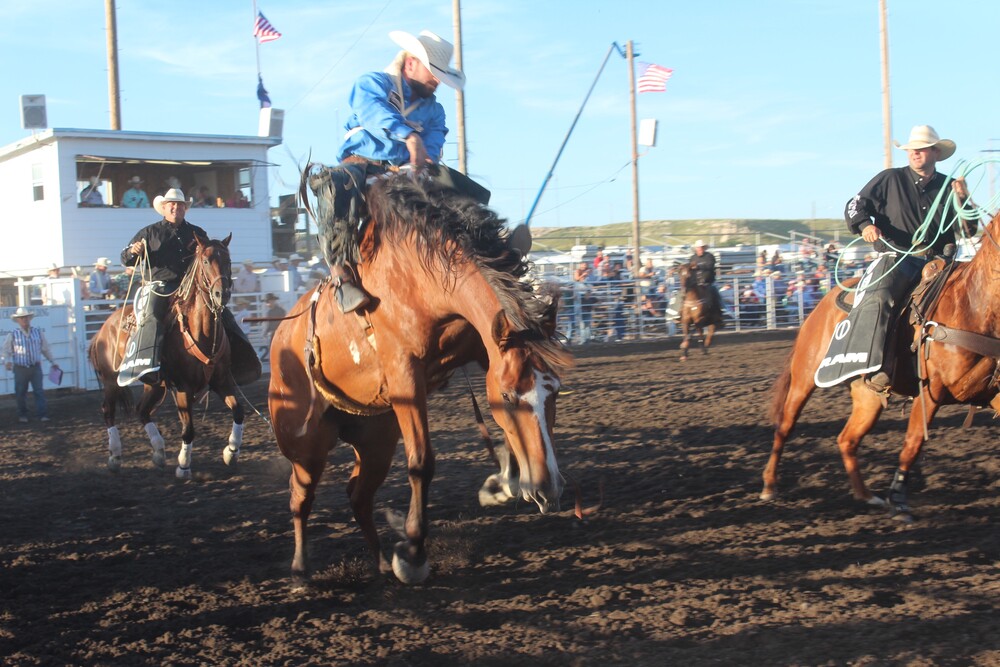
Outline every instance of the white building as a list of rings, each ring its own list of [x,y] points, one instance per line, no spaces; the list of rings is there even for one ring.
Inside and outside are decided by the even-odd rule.
[[[235,262],[249,259],[264,264],[275,254],[268,189],[267,149],[281,143],[280,137],[205,135],[103,130],[47,129],[0,149],[0,175],[5,201],[5,241],[0,246],[0,268],[7,277],[41,275],[53,264],[62,267],[81,267],[88,273],[98,257],[108,257],[117,268],[121,250],[139,229],[160,219],[153,209],[123,208],[120,204],[132,177],[139,176],[150,201],[173,186],[179,186],[190,200],[204,186],[215,202],[232,203],[239,190],[249,202],[248,208],[191,208],[186,219],[205,229],[212,239],[233,234],[230,250]],[[105,206],[93,207],[81,205],[81,191],[95,180]]]

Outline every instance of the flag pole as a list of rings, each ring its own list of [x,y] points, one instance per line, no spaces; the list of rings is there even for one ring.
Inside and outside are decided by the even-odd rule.
[[[613,51],[618,48],[620,55],[621,53],[618,43],[613,42],[609,48],[595,77],[565,137],[549,170],[544,179],[541,187],[535,198],[523,223],[524,226],[530,227],[531,219],[548,183],[552,177],[556,166],[575,126],[580,117],[587,102],[596,85],[605,66]]]
[[[641,324],[642,304],[642,299],[638,276],[641,263],[640,250],[640,231],[638,181],[638,158],[636,96],[633,41],[629,40],[626,45],[629,79],[630,112],[631,137],[633,218],[632,222],[633,244],[633,254],[631,272],[631,277],[633,281],[637,323]],[[637,337],[642,338],[641,326],[637,326]]]
[[[256,56],[256,65],[259,82],[261,77],[260,56],[259,45],[260,47],[260,42],[256,35],[254,35],[254,39]],[[253,0],[252,4],[253,6],[253,25],[256,25],[258,11],[256,3],[256,0]]]

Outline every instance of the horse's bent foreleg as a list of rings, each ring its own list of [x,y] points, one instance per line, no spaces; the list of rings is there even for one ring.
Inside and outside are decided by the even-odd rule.
[[[509,445],[497,448],[496,453],[501,469],[487,478],[478,494],[480,505],[484,507],[501,505],[520,496],[519,479],[519,471],[516,459],[510,455]]]
[[[191,407],[192,396],[187,392],[181,391],[175,391],[175,398],[179,417],[182,424],[182,443],[177,458],[177,467],[174,473],[178,479],[191,479],[191,464],[194,435],[193,419]]]
[[[884,505],[884,500],[870,492],[865,483],[858,464],[856,453],[862,439],[873,427],[882,413],[883,408],[881,398],[867,387],[863,379],[859,378],[851,383],[850,389],[853,405],[851,415],[838,437],[837,442],[845,469],[849,478],[853,496],[857,500],[873,505]]]
[[[690,326],[688,321],[682,317],[681,322],[682,339],[680,345],[681,354],[680,361],[686,361],[688,357],[688,350],[690,343]]]
[[[904,446],[899,458],[899,466],[893,477],[888,496],[891,516],[910,523],[913,519],[909,505],[907,489],[910,473],[915,465],[921,451],[924,440],[924,430],[938,410],[940,405],[927,396],[929,392],[925,392],[923,403],[919,396],[913,403],[904,442]]]

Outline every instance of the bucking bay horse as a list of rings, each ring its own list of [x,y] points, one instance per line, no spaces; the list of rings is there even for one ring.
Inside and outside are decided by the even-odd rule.
[[[370,184],[365,195],[366,223],[361,232],[358,277],[373,301],[364,313],[340,313],[328,282],[304,294],[272,339],[269,405],[277,445],[292,464],[290,491],[296,542],[291,573],[300,580],[308,576],[307,523],[329,452],[339,438],[353,446],[357,461],[346,485],[353,514],[381,572],[392,570],[403,583],[424,581],[430,571],[424,544],[427,537],[429,490],[435,468],[428,421],[427,395],[444,384],[454,370],[473,360],[488,368],[486,382],[489,405],[516,463],[487,480],[508,499],[518,495],[537,504],[542,513],[558,510],[564,483],[557,464],[553,435],[560,372],[571,364],[571,358],[554,337],[556,302],[537,293],[524,279],[528,264],[508,246],[504,223],[491,210],[449,190],[402,175],[387,175]],[[403,438],[411,495],[404,540],[395,544],[391,565],[383,554],[373,516],[374,495],[386,478],[399,438]],[[333,206],[319,206],[321,216]]]
[[[680,321],[682,340],[680,345],[682,362],[687,360],[691,336],[696,331],[699,336],[704,336],[702,351],[707,354],[717,326],[723,325],[723,316],[721,304],[714,291],[713,286],[702,284],[697,280],[697,273],[690,264],[684,263],[678,269],[678,276],[683,295],[680,310]]]

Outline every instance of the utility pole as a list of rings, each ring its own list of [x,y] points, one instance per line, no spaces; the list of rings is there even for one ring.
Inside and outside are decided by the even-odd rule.
[[[889,68],[888,37],[886,0],[879,0],[879,7],[881,54],[882,106],[884,143],[884,165],[886,169],[892,168],[892,143],[890,87]]]
[[[456,119],[458,162],[458,171],[467,175],[467,157],[465,123],[465,115],[464,94],[463,90],[456,90]],[[460,0],[453,0],[453,25],[455,44],[455,67],[464,73],[462,53],[461,13]]]
[[[115,0],[105,0],[107,41],[108,71],[109,81],[110,118],[112,130],[121,130],[120,96],[119,85],[119,76],[117,50],[117,40],[116,19]]]
[[[635,82],[633,42],[629,40],[626,45],[626,53],[629,77],[631,140],[632,174],[633,185],[632,189],[633,211],[632,229],[633,237],[633,254],[631,274],[634,285],[634,293],[637,325],[641,325],[642,299],[638,276],[641,264],[638,180],[638,156],[636,105],[636,87]],[[637,334],[641,339],[641,326],[637,326]]]

